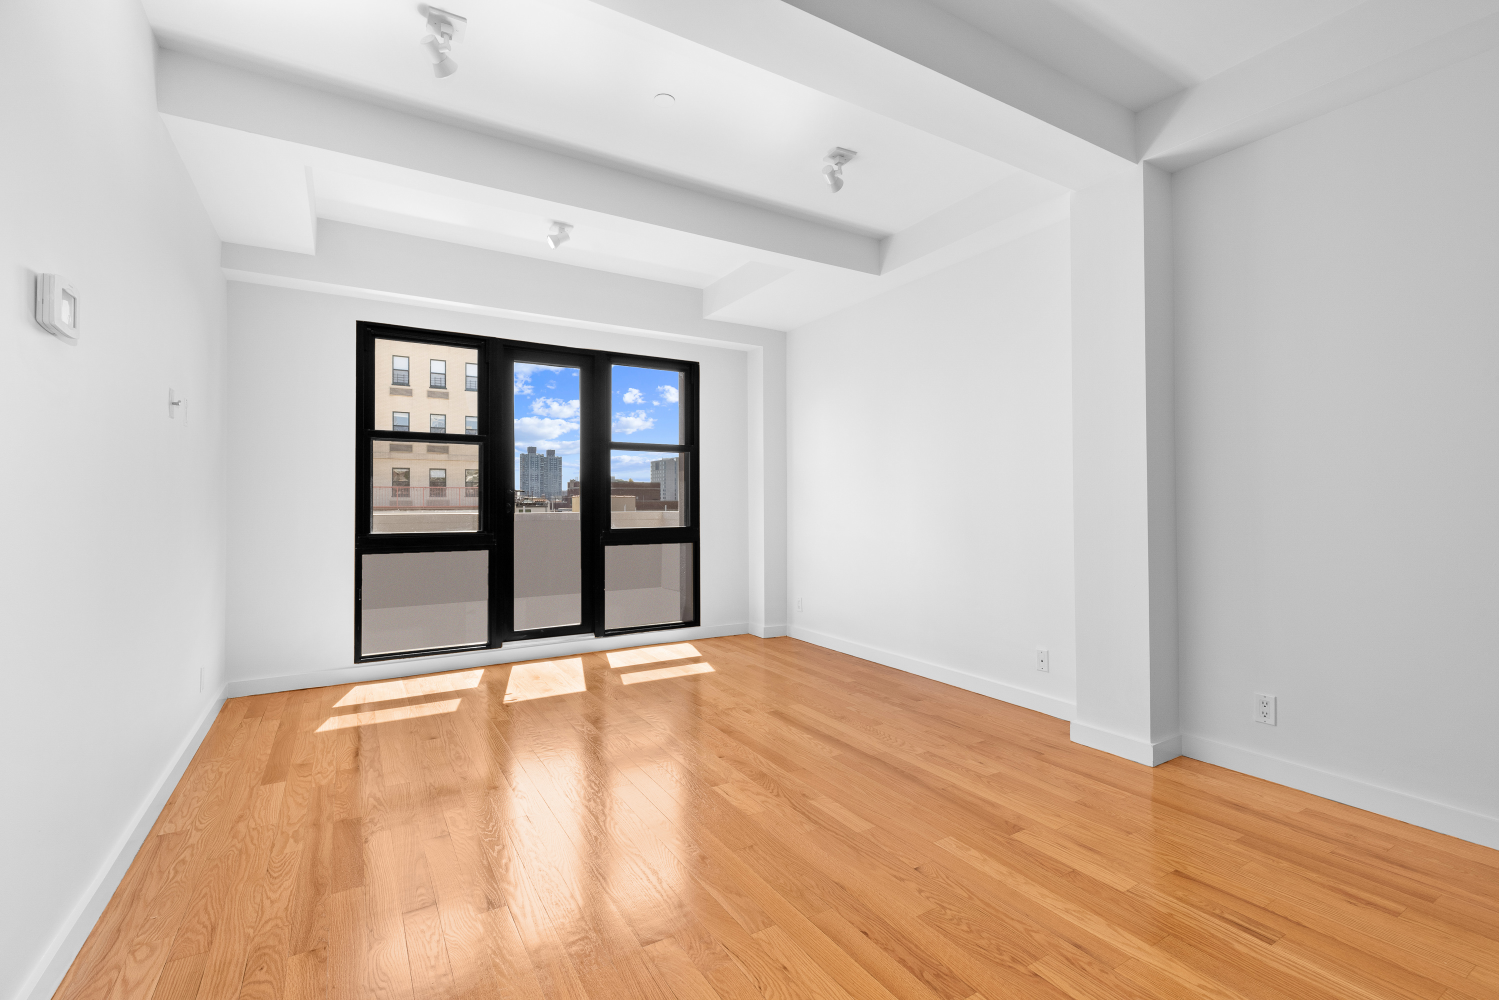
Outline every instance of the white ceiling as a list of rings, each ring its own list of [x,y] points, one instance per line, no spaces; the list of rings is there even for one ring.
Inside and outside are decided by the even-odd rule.
[[[418,40],[427,32],[416,3],[399,0],[145,0],[152,26],[169,44],[270,66],[519,136],[528,137],[871,235],[891,235],[991,185],[1014,170],[1005,164],[584,0],[449,0],[448,6],[469,19],[466,37],[453,48],[461,70],[449,79],[436,79]],[[846,169],[847,187],[834,197],[821,177],[822,158],[834,145],[856,150],[860,156]],[[675,104],[663,108],[652,99],[661,91],[675,95]]]
[[[1362,4],[1365,0],[928,0],[940,8],[1020,50],[1131,110],[1139,110],[1186,88],[1194,86]]]

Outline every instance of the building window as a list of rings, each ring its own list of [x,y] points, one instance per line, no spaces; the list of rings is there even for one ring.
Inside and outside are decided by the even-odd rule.
[[[360,322],[358,329],[358,440],[354,538],[354,656],[357,662],[489,648],[543,637],[655,632],[700,625],[698,364],[671,358],[652,358]],[[445,413],[393,412],[393,406],[415,406],[416,361],[429,360],[428,405],[456,411],[450,427]],[[461,404],[449,403],[448,364],[469,393]]]

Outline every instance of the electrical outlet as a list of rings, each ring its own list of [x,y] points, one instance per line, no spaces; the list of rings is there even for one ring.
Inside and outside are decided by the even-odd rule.
[[[795,600],[795,608],[796,612],[800,613],[804,611],[804,603],[802,597],[797,597]]]
[[[1036,653],[1036,669],[1041,672],[1050,672],[1049,650],[1037,648]]]
[[[1272,726],[1277,725],[1276,697],[1271,695],[1256,694],[1254,722]]]

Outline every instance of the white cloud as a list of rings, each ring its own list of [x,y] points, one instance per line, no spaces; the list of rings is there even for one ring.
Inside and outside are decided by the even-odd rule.
[[[515,363],[514,368],[514,395],[531,395],[534,391],[531,381],[533,375],[537,372],[559,372],[564,369],[559,366],[552,366],[524,363]],[[552,387],[556,383],[549,383],[548,388]]]
[[[661,405],[659,401],[653,400],[651,405],[656,406],[657,406]]]
[[[578,417],[580,407],[579,400],[566,401],[547,397],[539,397],[531,403],[531,412],[539,416],[561,419],[569,419]]]
[[[516,454],[524,453],[528,447],[537,447],[538,451],[543,453],[547,450],[555,450],[559,456],[568,456],[578,454],[580,450],[580,440],[550,440],[546,439],[532,440],[521,440],[517,438],[516,443]],[[575,462],[572,466],[564,466],[576,468]]]
[[[652,428],[655,422],[653,417],[649,416],[646,411],[640,410],[633,413],[616,413],[613,428],[616,433],[631,434]]]
[[[523,438],[551,442],[565,434],[577,431],[580,426],[578,422],[547,417],[521,417],[515,419],[515,434],[518,441]],[[554,446],[548,442],[548,447]]]
[[[667,385],[657,387],[662,399],[668,403],[677,403],[679,400],[679,392],[678,387]]]
[[[652,456],[636,453],[629,453],[615,452],[611,457],[611,469],[616,472],[633,471],[637,469],[648,469]]]
[[[629,388],[623,396],[622,401],[627,404],[638,404],[644,402],[644,396],[637,388]]]

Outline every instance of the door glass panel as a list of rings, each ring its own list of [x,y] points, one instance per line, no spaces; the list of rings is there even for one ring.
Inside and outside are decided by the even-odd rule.
[[[475,532],[480,527],[480,450],[478,444],[451,444],[426,441],[375,440],[372,444],[371,532],[378,533],[447,532]]]
[[[513,387],[515,439],[514,566],[514,629],[522,631],[582,624],[580,427],[581,423],[580,368],[516,362],[514,366]]]
[[[678,527],[685,525],[686,455],[676,453],[615,451],[611,451],[611,527],[618,528]]]
[[[659,444],[683,444],[681,395],[682,375],[675,371],[620,365],[613,365],[611,376],[611,437],[616,442],[635,442]]]
[[[605,628],[614,629],[690,621],[693,617],[692,547],[690,543],[609,546],[605,551]]]
[[[361,607],[361,654],[367,656],[409,651],[486,644],[488,637],[488,551],[364,554],[362,558]]]
[[[376,338],[374,342],[375,359],[374,372],[375,430],[417,430],[462,433],[469,417],[478,419],[478,393],[453,384],[448,372],[473,372],[472,385],[477,389],[477,349]]]

